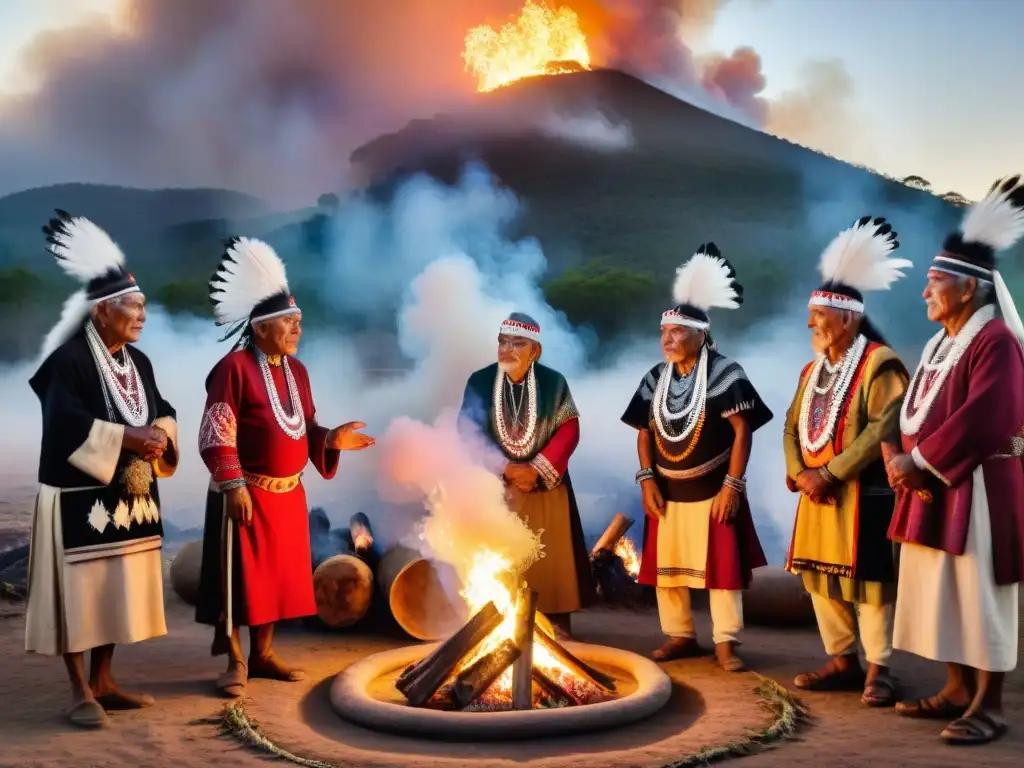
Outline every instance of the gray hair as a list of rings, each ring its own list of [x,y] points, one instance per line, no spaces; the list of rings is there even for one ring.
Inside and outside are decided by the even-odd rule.
[[[967,281],[973,279],[976,283],[973,298],[973,305],[976,310],[995,302],[995,288],[992,282],[984,279],[961,276],[957,279],[961,290],[966,291],[968,285]]]

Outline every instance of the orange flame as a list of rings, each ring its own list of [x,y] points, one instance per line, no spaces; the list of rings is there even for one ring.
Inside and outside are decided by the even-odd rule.
[[[619,540],[614,553],[620,557],[627,572],[633,579],[637,578],[640,571],[640,558],[632,541],[628,537],[624,537]]]
[[[528,0],[518,18],[496,30],[486,24],[473,28],[466,35],[463,56],[467,70],[477,77],[479,92],[490,91],[526,77],[563,73],[590,68],[590,57],[585,37],[579,25],[577,14],[569,8],[563,7],[553,10],[547,6]]]

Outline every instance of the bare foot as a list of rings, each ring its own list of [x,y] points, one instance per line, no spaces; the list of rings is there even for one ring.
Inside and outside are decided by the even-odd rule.
[[[307,676],[303,671],[288,667],[274,655],[261,658],[249,658],[249,677],[289,682],[294,682],[305,680]]]

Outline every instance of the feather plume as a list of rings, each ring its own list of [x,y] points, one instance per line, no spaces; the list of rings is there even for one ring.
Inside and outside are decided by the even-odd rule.
[[[111,271],[122,268],[126,260],[121,250],[105,231],[86,218],[72,216],[58,208],[57,215],[42,228],[46,236],[48,250],[56,257],[58,265],[70,276],[82,283],[86,283]]]
[[[89,313],[92,303],[88,300],[86,290],[79,290],[73,294],[65,301],[60,319],[45,337],[39,359],[40,363],[44,361],[63,344],[81,327]]]
[[[884,218],[865,216],[837,235],[821,255],[818,267],[824,282],[840,283],[861,291],[884,290],[903,275],[902,270],[913,266],[910,260],[889,258],[890,254],[899,247],[896,233]]]
[[[1020,174],[1006,179],[1001,179],[994,183],[985,198],[970,208],[962,221],[961,232],[963,241],[984,244],[997,251],[1012,247],[1024,234],[1024,186]]]
[[[676,304],[689,304],[704,311],[714,307],[736,309],[742,302],[742,288],[735,280],[736,273],[729,262],[723,258],[714,243],[708,243],[700,246],[695,254],[681,267],[677,269],[673,292],[673,298]]]
[[[242,237],[229,240],[221,263],[210,282],[210,296],[213,306],[217,325],[236,324],[248,319],[250,312],[258,303],[271,296],[289,290],[284,264],[272,248],[260,240]]]

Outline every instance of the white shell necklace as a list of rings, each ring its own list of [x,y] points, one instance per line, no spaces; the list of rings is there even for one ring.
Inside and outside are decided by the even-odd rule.
[[[109,415],[113,417],[114,407],[129,427],[141,427],[149,424],[149,406],[141,377],[127,349],[122,347],[125,363],[118,362],[110,353],[91,320],[85,326],[87,342],[101,377],[101,386]]]
[[[291,414],[286,414],[277,391],[277,387],[273,379],[267,355],[257,348],[256,354],[276,422],[283,432],[292,439],[297,440],[303,437],[306,433],[306,427],[302,405],[297,386],[286,356],[282,356],[282,366],[289,397]]]
[[[666,362],[655,388],[652,405],[652,411],[656,429],[661,437],[668,442],[679,443],[691,436],[704,413],[707,395],[707,366],[708,353],[706,346],[701,349],[701,354],[696,366],[694,385],[689,403],[679,411],[674,413],[668,408],[669,391],[675,367],[673,363]],[[679,418],[685,418],[681,431],[673,435],[669,423]]]
[[[834,366],[830,365],[826,355],[820,355],[810,372],[803,395],[798,421],[798,431],[801,447],[809,453],[818,453],[833,439],[834,433],[849,387],[858,368],[868,343],[866,337],[859,335],[844,355],[841,361]],[[817,437],[812,439],[810,435],[811,427],[812,405],[816,394],[822,394],[817,385],[822,372],[825,368],[831,368],[836,371],[832,382],[825,392],[832,388],[828,411],[824,414],[825,420]]]
[[[900,426],[903,433],[911,437],[918,433],[931,410],[946,379],[979,333],[995,316],[995,308],[987,305],[973,314],[950,343],[946,342],[949,351],[939,363],[932,362],[947,337],[945,331],[941,331],[929,341],[922,354],[921,361],[911,381],[901,409]]]
[[[534,364],[531,364],[525,381],[525,423],[517,438],[511,437],[505,406],[504,383],[508,376],[498,367],[493,390],[493,404],[495,424],[499,441],[507,453],[517,458],[525,458],[532,451],[537,429],[537,390]],[[519,413],[516,413],[513,427],[518,421]]]

